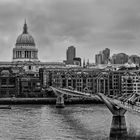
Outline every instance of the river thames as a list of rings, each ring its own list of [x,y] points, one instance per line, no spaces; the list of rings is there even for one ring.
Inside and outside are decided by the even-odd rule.
[[[0,112],[0,139],[3,140],[97,140],[95,139],[100,140],[109,139],[110,129],[112,119],[112,115],[105,105],[93,104],[91,105],[69,105],[62,109],[55,108],[55,106],[47,105],[18,105],[12,106],[12,109],[1,109]],[[139,114],[127,112],[125,116],[126,116],[126,121],[128,133],[135,135],[138,135],[140,131],[140,116]]]

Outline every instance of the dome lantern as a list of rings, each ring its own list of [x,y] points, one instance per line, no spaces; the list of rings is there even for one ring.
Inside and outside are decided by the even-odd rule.
[[[27,28],[28,29],[26,22],[26,18],[25,21],[23,29],[23,34],[28,34]]]

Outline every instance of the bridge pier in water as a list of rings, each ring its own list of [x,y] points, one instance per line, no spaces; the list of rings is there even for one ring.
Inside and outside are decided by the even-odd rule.
[[[56,108],[64,108],[65,107],[64,100],[64,94],[59,90],[57,88],[51,87],[57,97],[56,100]]]
[[[110,137],[112,140],[115,139],[121,139],[119,140],[126,138],[127,138],[127,129],[126,125],[125,116],[124,117],[126,110],[120,107],[119,107],[110,100],[104,95],[100,93],[98,93],[98,95],[102,100],[108,108],[112,114],[113,115],[112,117],[112,121],[110,131]]]
[[[117,138],[121,139],[122,138],[126,138],[127,136],[127,129],[126,124],[125,117],[126,116],[122,115],[117,114],[119,115],[113,114],[112,119],[112,121],[110,131],[110,138]]]
[[[64,98],[62,93],[61,95],[57,95],[56,102],[56,108],[64,108],[65,107],[64,102]]]

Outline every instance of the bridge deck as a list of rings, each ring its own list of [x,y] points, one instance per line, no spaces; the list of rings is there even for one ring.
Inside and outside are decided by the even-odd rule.
[[[120,100],[115,99],[111,99],[116,105],[129,111],[134,111],[140,113],[140,106],[136,105],[132,105],[129,103],[120,101]]]
[[[139,104],[135,104],[133,105],[127,102],[123,102],[119,100],[111,98],[108,97],[101,93],[100,93],[93,95],[91,94],[78,91],[64,88],[57,88],[51,87],[52,89],[59,92],[59,93],[68,95],[81,97],[92,98],[96,98],[97,100],[101,100],[99,96],[103,96],[102,97],[107,99],[111,101],[109,102],[113,102],[111,103],[114,104],[119,107],[129,111],[134,111],[140,113],[140,102]]]

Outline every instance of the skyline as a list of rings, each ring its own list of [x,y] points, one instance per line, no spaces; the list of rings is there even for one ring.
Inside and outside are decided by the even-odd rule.
[[[62,61],[66,59],[66,51],[68,47],[72,45],[76,47],[76,56],[90,60],[90,62],[95,62],[95,54],[104,49],[105,48],[109,48],[111,51],[111,55],[115,53],[119,53],[123,52],[129,55],[133,54],[136,55],[140,55],[140,47],[139,49],[140,41],[140,11],[139,7],[140,1],[136,0],[131,1],[131,0],[118,1],[112,0],[113,1],[107,0],[68,0],[67,2],[64,0],[55,1],[49,0],[0,0],[0,19],[1,17],[0,26],[0,48],[1,50],[0,61],[12,61],[12,50],[16,42],[17,37],[21,34],[25,18],[27,21],[29,34],[33,36],[37,47],[39,51],[39,60],[48,62],[55,61]]]

